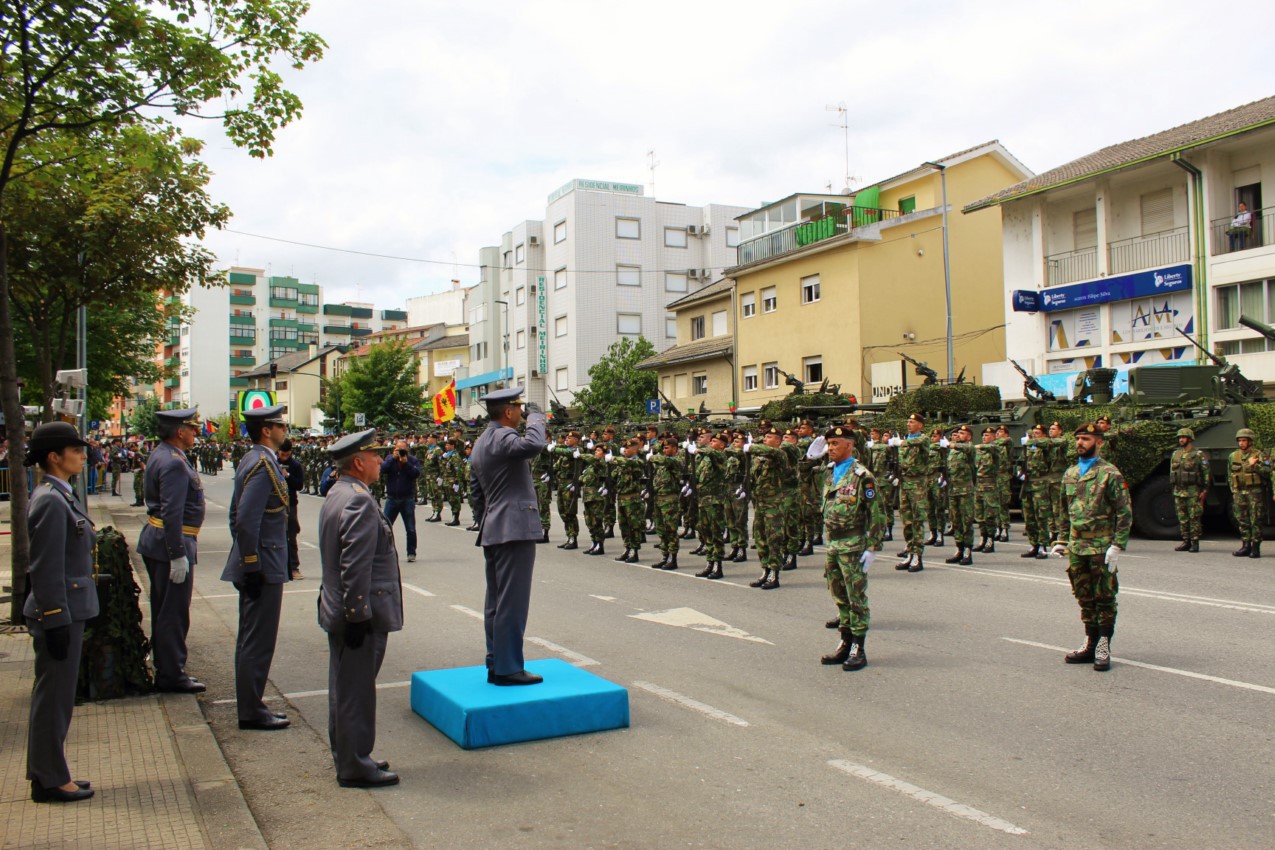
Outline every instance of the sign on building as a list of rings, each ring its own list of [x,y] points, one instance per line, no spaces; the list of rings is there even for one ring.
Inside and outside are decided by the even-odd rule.
[[[461,362],[458,358],[454,360],[448,360],[436,361],[434,364],[433,373],[435,377],[441,377],[453,375],[461,366]]]
[[[905,391],[906,386],[903,360],[872,363],[870,376],[871,386],[871,401],[875,404],[888,402],[891,397]]]
[[[544,376],[547,372],[547,296],[545,290],[545,277],[543,275],[537,277],[537,303],[538,317],[537,322],[538,374]]]

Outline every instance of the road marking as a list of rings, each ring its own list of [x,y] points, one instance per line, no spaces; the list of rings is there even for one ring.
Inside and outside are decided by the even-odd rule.
[[[263,701],[277,701],[281,699],[292,700],[320,696],[325,696],[329,693],[328,689],[311,690],[286,693],[280,697],[268,696],[263,697]],[[376,690],[393,689],[411,686],[411,680],[376,684]],[[214,700],[212,704],[219,705],[236,704],[236,698]]]
[[[642,681],[634,681],[633,686],[647,691],[661,698],[700,713],[712,719],[741,727],[749,727],[748,722],[736,716],[698,701],[686,696],[654,684]]]
[[[237,592],[235,593],[223,594],[205,595],[201,598],[208,599],[238,598],[240,594]],[[315,593],[317,589],[298,589],[294,590],[286,590],[281,592],[285,594]]]
[[[461,613],[481,621],[484,620],[484,615],[467,607],[458,605],[451,605],[450,608]]]
[[[1112,662],[1134,667],[1142,668],[1225,685],[1233,687],[1275,695],[1275,688],[1173,668],[1112,656]],[[1072,649],[1037,642],[1006,637],[1000,638],[1008,642],[1066,653]]]
[[[604,601],[609,602],[613,602],[617,601],[617,597],[599,595],[595,594],[590,594],[591,597]]]
[[[833,759],[828,761],[829,765],[848,774],[900,792],[914,799],[958,817],[973,821],[990,828],[1013,835],[1026,835],[1027,831],[1008,822],[977,809],[862,765],[839,759]]]
[[[705,581],[715,584],[747,589],[753,590],[749,585],[725,579],[721,579],[711,580],[703,577],[697,576],[690,572],[672,571],[667,571],[659,570],[658,572],[664,575],[699,581]],[[652,571],[651,564],[635,563],[621,563],[620,567],[634,567],[644,569],[649,575]]]
[[[412,584],[406,583],[402,583],[402,587],[425,597],[434,597],[435,594]]]
[[[525,640],[566,657],[573,666],[580,667],[598,665],[598,661],[565,648],[555,643],[539,637],[529,636]]]
[[[205,499],[206,506],[213,507],[222,510],[227,510],[226,506],[207,499]]]
[[[306,541],[300,541],[300,544],[305,547],[311,549],[318,549],[317,545],[311,543]]]
[[[724,636],[761,644],[774,645],[770,641],[750,634],[696,610],[683,607],[660,612],[649,612],[627,615],[632,618]]]

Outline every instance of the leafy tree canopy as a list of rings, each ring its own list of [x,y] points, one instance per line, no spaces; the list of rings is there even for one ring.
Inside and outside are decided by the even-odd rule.
[[[633,338],[625,337],[610,346],[606,354],[588,369],[589,384],[575,393],[574,406],[591,419],[637,419],[645,416],[646,400],[657,397],[658,379],[656,372],[636,369],[637,364],[657,354],[652,343],[644,337]]]
[[[355,413],[365,413],[367,426],[385,429],[400,429],[412,426],[421,419],[426,388],[417,384],[419,361],[407,341],[395,340],[371,347],[365,356],[353,358],[339,380],[340,413],[343,431],[354,430]]]

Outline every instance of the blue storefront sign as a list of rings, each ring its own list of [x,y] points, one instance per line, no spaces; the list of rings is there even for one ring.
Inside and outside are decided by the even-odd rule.
[[[1187,290],[1192,287],[1192,269],[1188,263],[1164,268],[1128,274],[1075,284],[1048,288],[1039,293],[1038,311],[1050,312],[1116,301],[1120,301]],[[1015,308],[1017,311],[1017,297],[1019,293],[1015,291]]]
[[[1040,308],[1040,297],[1041,293],[1033,290],[1016,290],[1012,292],[1012,310],[1015,312],[1027,312],[1032,313],[1039,312]]]
[[[658,415],[660,412],[661,404],[659,399],[646,399],[646,413],[649,415]]]

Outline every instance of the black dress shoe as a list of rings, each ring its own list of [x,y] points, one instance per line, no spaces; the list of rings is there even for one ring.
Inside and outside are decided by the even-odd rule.
[[[155,690],[162,693],[189,693],[193,694],[206,692],[207,688],[205,684],[194,679],[188,679],[186,682],[173,685],[156,685]]]
[[[283,713],[277,712],[270,712],[274,717],[278,719],[285,720],[287,719],[287,715]]]
[[[94,796],[95,791],[90,788],[77,787],[75,791],[66,791],[59,788],[46,789],[39,785],[38,781],[32,780],[31,785],[31,798],[34,803],[61,803],[74,802],[88,799]]]
[[[341,787],[352,788],[369,788],[389,786],[399,784],[400,778],[398,774],[379,769],[374,776],[368,778],[346,779],[338,777],[338,783]]]
[[[91,782],[87,780],[72,780],[79,788],[88,790],[87,789],[91,788]]]
[[[490,679],[491,683],[500,686],[510,686],[533,685],[543,682],[543,677],[529,673],[524,670],[513,674],[505,675],[500,675],[492,674]]]
[[[291,725],[289,720],[272,715],[270,720],[240,720],[238,725],[241,730],[256,730],[271,731],[284,729]]]
[[[388,761],[381,760],[383,761],[376,761],[375,763],[378,769],[382,771],[388,771],[390,766]]]

